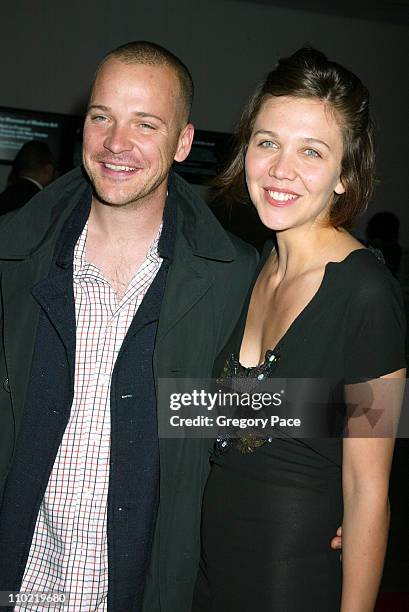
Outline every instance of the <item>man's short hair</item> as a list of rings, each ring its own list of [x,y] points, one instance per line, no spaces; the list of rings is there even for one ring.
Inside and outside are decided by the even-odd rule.
[[[187,122],[189,120],[193,99],[194,87],[192,77],[188,69],[182,61],[175,55],[163,47],[155,43],[144,41],[133,41],[120,46],[108,53],[104,58],[97,68],[93,84],[94,84],[100,70],[105,63],[111,59],[116,59],[124,63],[133,64],[168,66],[175,71],[179,84],[180,95],[184,108],[184,115]]]

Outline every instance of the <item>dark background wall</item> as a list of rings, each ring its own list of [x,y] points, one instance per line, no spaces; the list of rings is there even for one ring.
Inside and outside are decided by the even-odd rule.
[[[187,63],[195,79],[196,91],[193,119],[199,129],[231,131],[247,96],[280,56],[289,54],[304,43],[312,44],[357,73],[370,89],[378,131],[378,161],[380,184],[369,213],[386,209],[397,212],[402,222],[401,242],[409,247],[409,199],[407,189],[409,167],[408,140],[408,106],[409,24],[398,19],[383,21],[372,19],[373,14],[359,11],[359,17],[325,14],[325,3],[319,3],[318,11],[282,8],[267,0],[260,2],[217,0],[102,0],[97,3],[75,0],[68,2],[16,0],[2,6],[1,15],[0,55],[2,59],[0,105],[76,114],[83,110],[93,72],[97,63],[106,52],[119,44],[136,39],[153,40],[171,49]],[[8,169],[3,166],[0,170],[0,189],[4,183]]]

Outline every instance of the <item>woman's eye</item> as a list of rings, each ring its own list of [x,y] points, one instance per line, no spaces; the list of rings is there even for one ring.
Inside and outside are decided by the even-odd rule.
[[[277,146],[275,142],[267,140],[268,141],[261,141],[259,144],[260,147],[265,148],[276,148],[276,146]]]
[[[315,158],[319,158],[322,156],[316,150],[312,149],[307,149],[305,152],[308,157]]]

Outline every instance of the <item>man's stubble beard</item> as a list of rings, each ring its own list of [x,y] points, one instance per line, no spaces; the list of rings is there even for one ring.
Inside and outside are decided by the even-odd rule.
[[[169,172],[163,173],[150,185],[146,183],[142,184],[135,188],[135,190],[119,199],[111,195],[104,194],[104,190],[102,185],[99,185],[99,178],[97,174],[96,177],[90,168],[89,170],[85,164],[83,164],[92,186],[94,196],[102,205],[118,208],[134,208],[139,207],[153,195],[163,182],[167,180]]]

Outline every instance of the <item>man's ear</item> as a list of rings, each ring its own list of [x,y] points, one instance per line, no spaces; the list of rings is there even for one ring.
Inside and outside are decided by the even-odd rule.
[[[191,149],[192,144],[194,135],[194,128],[193,124],[189,123],[183,128],[179,136],[177,149],[174,158],[175,161],[180,162],[184,161],[187,157]]]

